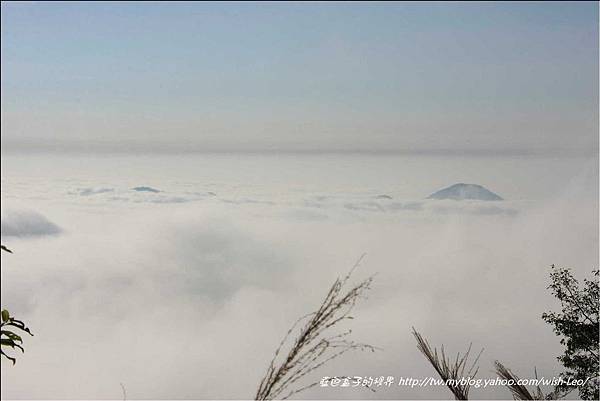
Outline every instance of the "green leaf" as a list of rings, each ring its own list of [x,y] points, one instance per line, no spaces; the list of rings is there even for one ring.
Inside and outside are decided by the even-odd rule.
[[[18,335],[17,334],[10,331],[2,331],[1,334],[4,335],[10,339],[14,341],[17,341],[22,343],[22,338]]]
[[[31,333],[30,329],[26,327],[24,323],[22,321],[15,319],[11,317],[8,322],[1,323],[3,327],[10,326],[15,327],[21,330],[26,332],[32,336],[33,336],[33,333]]]
[[[14,349],[15,348],[19,348],[23,353],[24,351],[23,347],[18,344],[16,344],[13,340],[9,339],[0,339],[0,345],[3,346],[8,346]]]
[[[12,357],[11,357],[8,355],[2,350],[0,350],[1,357],[2,356],[3,356],[12,362],[13,366],[16,362],[16,359]]]
[[[7,322],[8,321],[10,317],[9,313],[5,308],[1,313],[1,317],[3,322]]]

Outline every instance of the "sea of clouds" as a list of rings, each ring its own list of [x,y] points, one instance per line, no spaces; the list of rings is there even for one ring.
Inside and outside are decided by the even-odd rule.
[[[364,252],[366,256],[355,273],[356,281],[376,273],[373,288],[355,309],[352,338],[379,347],[378,352],[349,354],[324,368],[310,379],[326,376],[434,376],[434,372],[416,348],[410,327],[417,327],[434,345],[444,344],[449,353],[462,352],[472,341],[475,352],[483,348],[479,377],[493,378],[492,363],[497,358],[523,377],[533,377],[534,366],[540,376],[550,377],[561,372],[555,357],[562,351],[557,338],[540,314],[558,305],[546,289],[550,264],[572,267],[581,278],[598,265],[598,224],[597,169],[587,162],[538,198],[509,196],[502,202],[424,200],[429,193],[405,195],[391,191],[389,185],[306,188],[292,180],[264,189],[239,177],[202,184],[164,180],[149,173],[125,180],[88,172],[83,177],[42,177],[2,166],[2,242],[15,252],[2,255],[2,306],[26,321],[36,336],[25,339],[25,352],[14,367],[2,360],[2,399],[120,399],[124,385],[129,399],[251,399],[279,341],[296,318],[316,308],[335,278],[344,274]],[[450,397],[445,388],[412,388],[394,386],[373,392],[366,389],[312,389],[301,398],[433,399]],[[507,391],[499,387],[472,391],[474,398],[508,399]]]

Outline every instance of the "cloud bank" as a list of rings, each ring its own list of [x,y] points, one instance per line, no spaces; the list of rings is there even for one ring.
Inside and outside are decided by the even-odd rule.
[[[513,184],[503,172],[492,187],[513,201],[493,202],[422,199],[430,190],[458,180],[431,179],[406,196],[383,180],[375,186],[360,162],[346,183],[347,172],[323,179],[322,187],[296,190],[262,159],[239,162],[257,165],[249,176],[220,176],[221,163],[206,175],[226,184],[218,185],[207,179],[172,181],[172,171],[183,171],[179,157],[164,178],[102,176],[105,167],[65,182],[61,171],[45,186],[35,186],[38,174],[10,174],[9,186],[3,181],[3,207],[35,209],[59,223],[64,235],[33,237],[7,237],[14,254],[2,254],[2,305],[27,322],[36,336],[26,339],[26,350],[14,367],[2,364],[2,398],[9,399],[120,399],[122,382],[130,399],[251,399],[280,339],[297,318],[316,309],[334,278],[346,273],[363,252],[368,255],[356,273],[356,280],[377,273],[372,291],[357,305],[351,325],[354,339],[380,347],[379,352],[348,354],[309,378],[338,375],[423,377],[435,374],[417,350],[410,329],[415,325],[435,346],[443,343],[449,352],[464,351],[471,341],[475,351],[485,347],[480,363],[480,378],[493,378],[492,361],[498,358],[522,377],[531,377],[535,366],[539,374],[549,378],[561,371],[555,358],[562,351],[558,339],[540,317],[543,312],[558,307],[547,290],[549,264],[571,266],[581,278],[598,264],[597,169],[549,183],[553,195],[532,199],[514,193],[544,193],[533,186],[554,165],[553,178],[564,172],[566,164],[531,162],[542,169],[523,169],[532,176]],[[447,389],[394,386],[376,391],[314,388],[300,396],[307,399],[446,399]],[[505,399],[509,395],[504,388],[472,389],[474,399]],[[72,188],[112,188],[116,191],[81,197]],[[150,183],[162,193],[130,191],[139,183]],[[196,200],[163,204],[152,202],[169,196]],[[416,174],[419,185],[421,169],[403,168]],[[270,171],[276,176],[256,175],[255,171]],[[392,199],[375,197],[387,193]]]
[[[13,211],[3,211],[1,219],[1,233],[2,237],[39,237],[58,234],[62,231],[60,227],[55,224],[39,213],[32,211]]]
[[[491,361],[497,357],[527,378],[534,366],[547,377],[559,372],[554,356],[561,350],[556,337],[539,317],[553,303],[545,288],[549,263],[572,264],[581,273],[592,269],[595,224],[588,219],[590,204],[568,214],[573,202],[569,201],[545,205],[508,219],[492,214],[453,215],[419,211],[389,220],[389,215],[351,209],[341,222],[337,211],[325,209],[326,219],[289,218],[276,213],[270,205],[242,204],[208,208],[197,203],[180,205],[177,209],[157,210],[150,204],[136,213],[111,217],[72,215],[71,225],[77,220],[79,234],[36,245],[36,251],[3,256],[3,296],[9,308],[28,321],[37,336],[27,340],[27,352],[12,369],[3,369],[3,398],[118,398],[124,382],[129,398],[236,399],[251,397],[277,345],[291,323],[316,307],[334,278],[345,273],[362,252],[368,253],[356,279],[378,272],[374,288],[357,310],[352,325],[355,338],[383,348],[375,354],[352,354],[322,370],[321,375],[363,375],[426,376],[434,374],[416,350],[409,328],[414,325],[436,344],[444,343],[450,351],[462,350],[472,341],[477,349],[485,346],[481,377],[491,377]],[[415,389],[394,387],[376,392],[316,388],[302,398],[447,398],[444,388]],[[472,391],[479,398],[506,398],[503,388]],[[580,231],[567,230],[576,225]]]

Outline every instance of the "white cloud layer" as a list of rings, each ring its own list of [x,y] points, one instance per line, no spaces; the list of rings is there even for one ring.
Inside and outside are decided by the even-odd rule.
[[[5,216],[11,216],[13,230],[25,230],[15,222],[22,212],[3,215],[3,241],[15,254],[2,254],[2,305],[29,324],[36,337],[25,338],[26,352],[13,368],[2,361],[2,398],[87,399],[120,398],[122,382],[130,399],[251,399],[272,354],[291,323],[316,307],[334,278],[346,271],[364,251],[368,255],[356,274],[357,280],[377,272],[373,290],[357,307],[352,325],[354,338],[382,348],[379,352],[350,354],[318,372],[322,375],[421,377],[435,374],[416,349],[410,330],[414,325],[436,345],[443,343],[450,352],[464,351],[471,341],[475,350],[484,349],[479,377],[493,378],[491,362],[498,358],[523,377],[532,377],[534,367],[546,378],[561,372],[555,357],[562,351],[558,339],[541,319],[542,312],[557,306],[547,289],[549,264],[572,266],[579,277],[598,266],[598,211],[593,172],[573,177],[556,195],[539,200],[524,199],[494,203],[471,201],[432,201],[392,194],[393,199],[376,199],[385,189],[352,193],[332,190],[270,197],[247,187],[222,187],[156,184],[162,193],[136,193],[128,182],[88,186],[116,188],[114,192],[87,196],[73,194],[71,189],[88,187],[71,182],[41,188],[21,202],[22,206],[45,212],[65,229],[62,235],[36,238],[4,236]],[[374,392],[354,389],[313,389],[302,398],[432,399],[449,397],[445,388],[414,389],[396,386]],[[509,395],[503,388],[471,390],[474,398],[501,399]],[[195,202],[161,204],[145,201],[161,196],[195,196]],[[10,186],[3,185],[3,204],[14,207],[19,186],[12,180]],[[114,202],[112,196],[122,196],[128,201]]]

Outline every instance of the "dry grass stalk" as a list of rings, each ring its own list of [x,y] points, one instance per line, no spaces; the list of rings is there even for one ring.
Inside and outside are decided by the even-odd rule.
[[[352,330],[332,335],[324,335],[325,331],[345,320],[353,318],[350,314],[359,298],[369,289],[373,279],[372,276],[343,292],[353,272],[363,259],[364,254],[345,277],[336,279],[318,310],[302,317],[295,322],[284,337],[277,349],[264,377],[260,383],[254,399],[258,400],[287,399],[293,395],[317,385],[319,381],[314,382],[298,387],[298,381],[325,364],[352,350],[376,350],[373,346],[367,344],[354,342],[348,338]],[[288,345],[288,340],[301,322],[309,319],[299,331],[297,336],[290,345],[290,349],[286,356],[282,356],[282,348]]]
[[[462,358],[459,352],[454,361],[446,356],[443,344],[439,354],[437,348],[432,349],[427,340],[413,328],[413,334],[417,342],[417,347],[431,364],[457,400],[468,400],[468,395],[470,387],[468,383],[460,383],[461,378],[469,379],[468,378],[474,379],[478,371],[477,363],[483,351],[483,348],[473,362],[465,377],[465,372],[471,349],[471,343]]]
[[[496,372],[499,377],[510,382],[506,386],[511,392],[514,400],[541,400],[545,399],[544,395],[543,395],[539,386],[537,387],[537,391],[533,394],[530,393],[526,387],[520,384],[517,384],[520,378],[498,361],[494,362]]]
[[[533,394],[524,386],[518,383],[520,378],[516,375],[508,368],[498,361],[494,361],[496,374],[501,378],[508,381],[507,387],[515,400],[553,400],[561,398],[567,395],[569,393],[563,393],[556,391],[556,390],[546,395],[544,395],[539,385],[535,387],[537,388]],[[537,380],[537,371],[535,368],[535,377]]]
[[[123,383],[119,383],[121,387],[122,391],[123,399],[123,401],[127,401],[127,396],[126,389]]]

